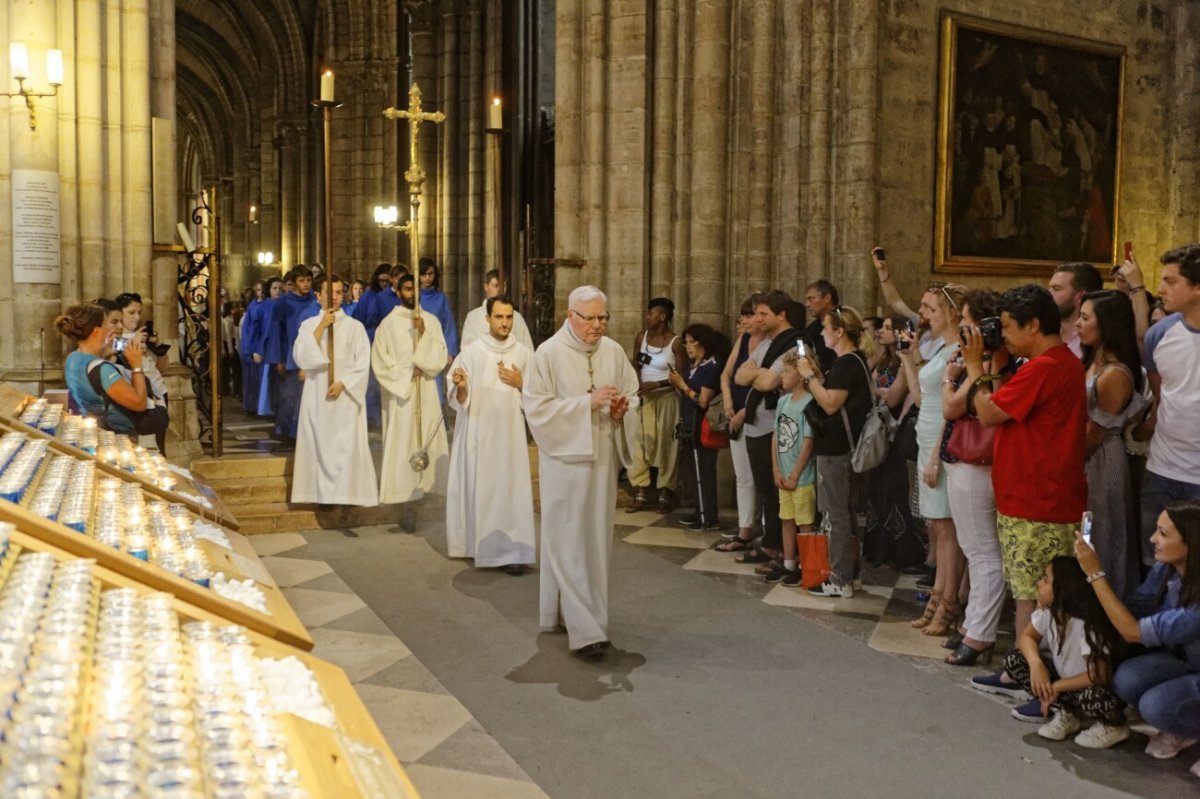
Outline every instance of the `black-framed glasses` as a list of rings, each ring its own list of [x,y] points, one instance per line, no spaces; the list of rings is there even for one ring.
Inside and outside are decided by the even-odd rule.
[[[589,315],[583,314],[572,308],[568,310],[587,323],[592,324],[598,322],[603,325],[607,325],[611,318],[611,315],[607,313],[596,315]]]

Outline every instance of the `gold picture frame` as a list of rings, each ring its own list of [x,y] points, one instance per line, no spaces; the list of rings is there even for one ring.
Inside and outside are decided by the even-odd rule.
[[[1104,269],[1116,261],[1126,47],[944,11],[941,31],[934,271],[943,273],[1047,276],[1063,261],[1089,261]]]

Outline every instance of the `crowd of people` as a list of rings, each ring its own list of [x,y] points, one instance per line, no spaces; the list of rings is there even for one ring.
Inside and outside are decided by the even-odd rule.
[[[881,248],[871,253],[890,316],[869,318],[841,304],[836,287],[821,279],[806,287],[807,328],[799,304],[779,289],[752,295],[743,303],[733,346],[698,347],[711,333],[700,324],[685,329],[686,353],[725,358],[719,375],[702,360],[671,357],[670,301],[653,299],[634,349],[643,397],[662,390],[661,369],[669,369],[679,411],[656,396],[649,419],[683,420],[674,434],[680,454],[701,464],[694,474],[664,450],[671,429],[665,421],[640,425],[637,461],[658,470],[657,508],[669,510],[677,489],[691,489],[697,513],[681,520],[691,530],[715,529],[715,497],[702,430],[725,422],[732,457],[738,522],[715,548],[755,567],[764,580],[837,599],[860,591],[862,561],[914,575],[928,598],[913,633],[944,638],[945,662],[959,667],[991,662],[1010,598],[1016,642],[997,672],[972,678],[973,688],[1021,699],[1012,716],[1039,725],[1039,736],[1106,749],[1130,736],[1128,706],[1156,731],[1146,751],[1156,758],[1171,758],[1200,738],[1200,367],[1200,243],[1164,253],[1158,302],[1151,304],[1141,269],[1131,255],[1109,275],[1116,288],[1104,289],[1104,277],[1091,263],[1063,263],[1046,285],[1021,285],[1002,292],[929,282],[915,310],[900,297]],[[630,513],[648,506],[650,480],[638,468]],[[887,423],[869,423],[882,405]]]
[[[530,472],[523,445],[527,425],[539,448],[542,526],[540,565],[542,626],[565,626],[573,652],[598,659],[608,647],[607,574],[619,468],[624,466],[631,491],[627,511],[684,512],[680,523],[693,532],[718,531],[718,450],[731,449],[738,522],[715,547],[773,582],[837,601],[861,590],[864,563],[912,574],[928,597],[912,633],[945,638],[946,663],[964,667],[991,662],[1011,598],[1015,643],[996,672],[971,678],[973,688],[1024,700],[1012,713],[1047,738],[1103,749],[1130,736],[1128,707],[1157,730],[1146,752],[1172,758],[1200,736],[1200,270],[1200,243],[1164,253],[1157,302],[1151,304],[1142,270],[1130,254],[1110,275],[1114,290],[1091,263],[1062,263],[1046,285],[1020,285],[1003,292],[930,281],[913,309],[897,291],[882,248],[870,253],[890,315],[870,318],[841,303],[837,287],[825,279],[809,284],[800,303],[780,289],[751,294],[742,305],[733,341],[707,324],[692,323],[676,333],[672,300],[650,299],[631,357],[607,335],[608,299],[593,285],[573,290],[562,329],[534,351],[523,321],[489,272],[483,304],[469,313],[460,338],[432,261],[420,263],[418,288],[406,268],[380,265],[366,284],[299,268],[255,287],[239,326],[243,401],[247,412],[273,416],[280,434],[298,441],[293,500],[344,504],[405,503],[429,491],[447,493],[448,554],[519,573],[536,561]],[[73,397],[89,413],[148,409],[157,396],[138,346],[112,358],[111,341],[118,330],[139,337],[138,318],[118,302],[110,321],[99,304],[70,309],[59,327],[81,343],[66,365]],[[365,432],[381,419],[385,453],[377,482]],[[442,415],[443,396],[456,413],[452,452]]]

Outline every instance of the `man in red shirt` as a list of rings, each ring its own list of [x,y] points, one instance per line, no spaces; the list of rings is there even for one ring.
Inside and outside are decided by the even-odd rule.
[[[1013,356],[1027,359],[1012,378],[992,394],[990,377],[985,371],[983,342],[977,331],[972,331],[962,351],[969,378],[974,384],[967,407],[985,426],[997,426],[992,476],[998,514],[997,529],[1002,552],[1004,573],[1017,604],[1017,635],[1028,625],[1037,600],[1037,585],[1047,565],[1055,556],[1072,555],[1075,529],[1087,503],[1087,484],[1084,470],[1086,419],[1085,373],[1082,365],[1059,337],[1061,315],[1048,289],[1028,284],[1006,291],[1001,302],[1001,322],[1006,347]]]

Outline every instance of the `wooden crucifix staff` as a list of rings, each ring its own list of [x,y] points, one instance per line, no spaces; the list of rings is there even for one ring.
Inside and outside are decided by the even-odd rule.
[[[421,123],[428,122],[437,124],[446,120],[443,112],[427,112],[422,109],[420,89],[414,81],[409,91],[409,104],[407,109],[386,108],[383,112],[384,117],[391,120],[402,119],[407,120],[409,126],[410,164],[404,174],[408,186],[410,205],[410,217],[405,226],[410,246],[410,267],[414,274],[414,320],[420,313],[419,246],[419,210],[426,174],[419,162],[418,140]],[[410,459],[410,464],[414,470],[419,472],[427,468],[429,462],[422,419],[421,391],[418,377],[414,376],[416,398],[415,405],[415,418],[419,449]],[[418,332],[416,344],[421,340]]]

